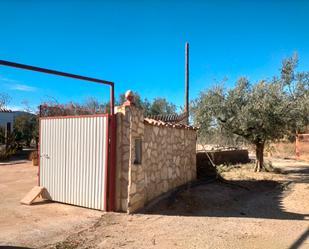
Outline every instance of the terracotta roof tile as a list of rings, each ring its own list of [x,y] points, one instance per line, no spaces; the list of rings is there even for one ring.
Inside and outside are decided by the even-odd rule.
[[[146,118],[152,119],[165,122],[173,123],[177,123],[183,121],[186,117],[187,119],[187,113],[183,113],[181,114],[174,114],[158,115],[148,115]]]
[[[184,129],[191,130],[198,130],[198,128],[193,126],[183,124],[179,123],[164,122],[164,121],[152,119],[150,118],[144,118],[144,123],[147,124],[161,127],[159,126],[174,128]]]
[[[10,113],[13,111],[5,108],[0,108],[0,112],[6,113]]]

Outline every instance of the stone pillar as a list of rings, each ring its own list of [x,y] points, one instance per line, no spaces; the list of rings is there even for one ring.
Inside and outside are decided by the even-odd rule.
[[[144,148],[144,119],[143,110],[133,105],[130,108],[130,153],[129,168],[128,199],[128,213],[134,212],[136,210],[144,206],[145,196],[145,172],[143,164],[143,158],[142,158],[141,162],[137,162],[135,150],[136,144],[137,139],[141,141],[141,156],[143,157],[144,151],[143,146]]]
[[[128,169],[130,153],[130,141],[129,134],[130,121],[127,114],[129,112],[128,107],[124,106],[120,106],[115,108],[117,130],[116,139],[116,211],[127,211],[128,187]]]
[[[143,158],[144,146],[143,142],[144,138],[144,119],[143,110],[135,106],[134,101],[134,97],[131,91],[127,91],[126,96],[127,101],[121,107],[116,107],[117,133],[117,165],[116,194],[117,200],[116,205],[118,211],[127,211],[129,214],[144,206],[145,198],[145,174],[143,164]],[[141,141],[141,154],[142,158],[141,162],[137,162],[136,157],[135,148],[137,139]]]

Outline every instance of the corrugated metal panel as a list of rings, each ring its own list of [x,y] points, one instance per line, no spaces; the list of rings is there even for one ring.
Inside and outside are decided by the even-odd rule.
[[[105,172],[107,169],[107,156],[108,136],[107,132],[108,120],[108,116],[96,116],[92,117],[80,117],[45,119],[41,119],[40,148],[41,157],[40,166],[40,184],[47,188],[52,200],[71,204],[90,208],[104,210],[105,204],[104,196],[106,191],[106,185]]]

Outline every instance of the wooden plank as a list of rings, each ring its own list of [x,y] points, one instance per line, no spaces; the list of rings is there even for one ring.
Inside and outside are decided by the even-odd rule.
[[[32,188],[30,192],[28,192],[24,198],[20,201],[21,204],[30,205],[32,204],[35,199],[41,195],[43,196],[47,196],[43,193],[47,191],[46,190],[44,187],[40,186],[36,186]]]

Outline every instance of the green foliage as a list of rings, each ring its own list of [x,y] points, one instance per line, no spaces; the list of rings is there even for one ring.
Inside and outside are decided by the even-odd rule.
[[[3,144],[5,144],[5,128],[1,126],[0,127],[0,145]]]
[[[88,97],[83,104],[75,103],[71,102],[64,105],[59,105],[57,101],[54,98],[53,100],[41,105],[41,116],[57,116],[76,115],[80,115],[91,114],[95,112],[110,112],[110,102],[101,102],[94,97]],[[134,93],[134,102],[136,106],[143,109],[146,116],[149,115],[155,115],[176,114],[176,107],[173,103],[169,102],[164,98],[158,97],[151,101],[146,98],[142,99],[138,93]],[[119,106],[126,102],[125,94],[120,94],[118,99],[115,101],[115,105]]]
[[[145,107],[144,108],[147,116],[148,115],[156,115],[175,114],[176,112],[176,106],[172,103],[168,102],[165,98],[162,98],[158,97],[153,100],[153,102],[151,102],[149,106]]]
[[[248,140],[247,142],[244,138],[237,135],[225,129],[221,126],[213,126],[204,132],[202,132],[206,130],[199,130],[199,135],[197,139],[198,144],[207,145],[205,144],[211,145],[215,145],[221,147],[229,147],[242,148],[247,146],[248,144]]]
[[[233,89],[226,92],[222,87],[217,87],[208,91],[199,98],[195,103],[193,110],[195,122],[203,128],[206,129],[212,125],[219,125],[235,134],[243,137],[247,140],[254,144],[265,142],[265,141],[280,138],[285,134],[286,110],[288,104],[285,99],[280,82],[276,81],[268,82],[262,81],[254,85],[250,84],[247,79],[241,78]],[[202,119],[204,115],[207,119]],[[201,111],[203,116],[199,115]]]
[[[134,92],[134,102],[137,107],[142,108],[145,110],[145,111],[150,109],[151,104],[148,99],[142,99],[138,92]],[[126,93],[122,93],[121,95],[120,93],[118,100],[116,100],[116,105],[120,106],[121,105],[126,101],[125,94]]]
[[[164,98],[158,97],[153,100],[154,101],[149,101],[147,98],[143,99],[141,97],[138,93],[134,92],[134,102],[137,107],[144,109],[145,116],[150,115],[155,115],[176,114],[176,107],[173,103],[169,102]],[[120,94],[118,100],[116,100],[116,105],[122,105],[126,100],[124,92],[123,94]],[[109,103],[104,103],[102,104],[101,104],[108,112],[110,108]],[[95,105],[99,106],[100,105],[97,100]]]
[[[193,102],[192,107],[193,119],[194,123],[200,127],[200,136],[205,136],[215,129],[222,129],[245,139],[250,143],[255,145],[257,149],[257,159],[263,167],[263,152],[265,143],[276,140],[293,133],[300,131],[309,124],[309,114],[308,73],[294,73],[297,62],[297,57],[293,57],[284,61],[281,72],[281,78],[274,77],[271,81],[262,80],[254,85],[245,78],[240,78],[237,82],[234,88],[227,90],[220,86],[216,86],[206,91],[201,92],[198,98]]]
[[[283,61],[282,69],[281,74],[282,83],[288,97],[290,116],[289,124],[292,135],[299,133],[305,132],[309,123],[309,72],[294,72],[298,64],[298,55],[293,56]]]
[[[0,160],[6,160],[10,158],[11,156],[15,154],[18,148],[18,145],[15,139],[16,138],[14,133],[8,134],[6,134],[5,129],[4,127],[0,127]]]
[[[25,114],[19,116],[15,118],[14,125],[14,132],[16,135],[16,141],[20,143],[25,143],[29,147],[32,140],[33,139],[38,140],[38,121],[37,116],[30,114]]]

